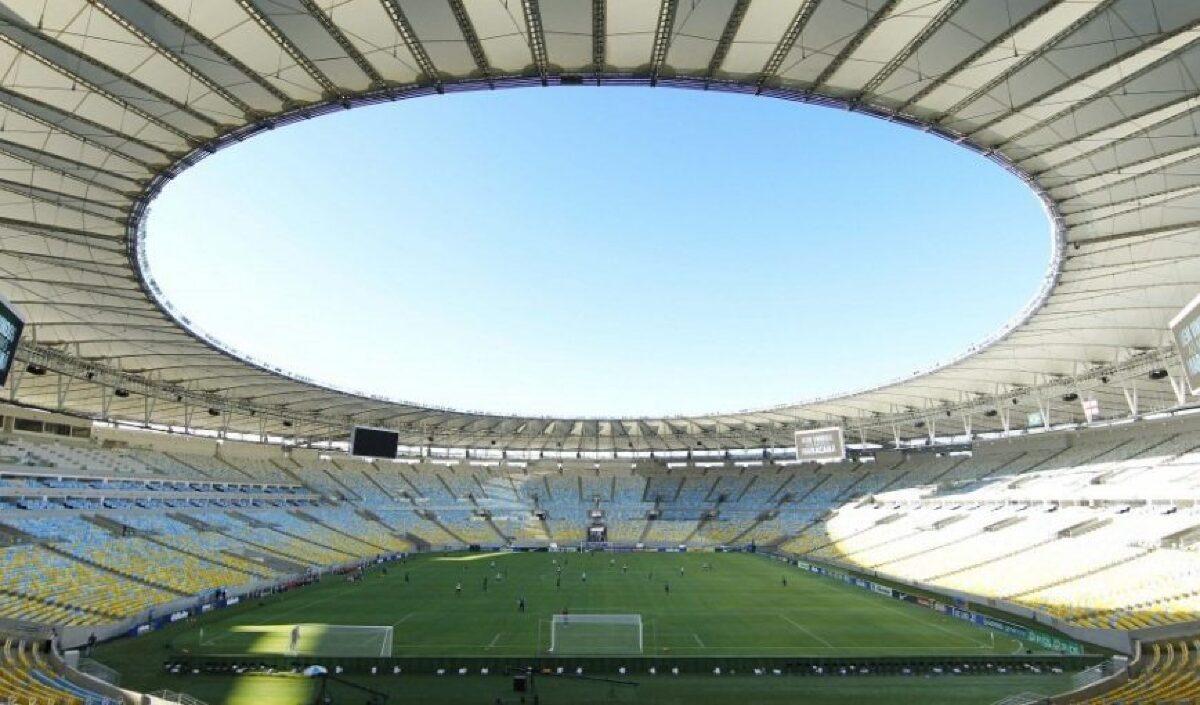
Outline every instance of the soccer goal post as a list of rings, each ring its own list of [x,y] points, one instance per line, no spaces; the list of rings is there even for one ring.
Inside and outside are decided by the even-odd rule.
[[[369,657],[388,657],[392,655],[393,647],[393,626],[334,625],[327,624],[299,624],[291,626],[287,634],[288,645],[285,654],[292,656]]]
[[[550,652],[559,655],[640,654],[643,649],[643,628],[640,614],[560,614],[553,617],[550,628]]]

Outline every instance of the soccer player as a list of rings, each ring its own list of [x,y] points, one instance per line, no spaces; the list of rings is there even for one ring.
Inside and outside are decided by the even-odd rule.
[[[587,583],[587,575],[585,570],[581,574],[581,579],[583,583]]]
[[[670,587],[669,582],[665,582],[664,585],[665,592],[668,596],[670,592]]]
[[[297,652],[300,635],[300,625],[295,625],[291,631],[289,646],[289,653],[295,654]]]
[[[782,576],[781,580],[782,584],[782,586],[786,588],[788,584],[786,576]]]
[[[455,590],[456,592],[456,596],[461,596],[462,590],[462,583],[460,582],[456,584]]]
[[[622,574],[626,574],[628,570],[628,565],[623,563],[622,568]]]
[[[526,608],[526,604],[525,599],[522,595],[518,599],[518,612],[524,613]]]
[[[684,574],[684,567],[682,566],[679,567],[679,572],[680,576],[683,576]]]
[[[488,578],[485,576],[483,579],[482,584],[482,588],[484,592],[486,592],[488,588]]]

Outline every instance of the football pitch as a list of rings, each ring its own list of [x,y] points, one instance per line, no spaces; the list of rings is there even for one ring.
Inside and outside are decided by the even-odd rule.
[[[296,652],[307,655],[381,656],[381,637],[374,629],[348,630],[324,625],[393,627],[391,656],[522,656],[551,653],[551,621],[555,615],[639,615],[642,626],[642,655],[737,656],[901,655],[1015,653],[1024,647],[1019,641],[932,612],[795,569],[763,557],[741,554],[630,554],[503,553],[420,557],[370,572],[360,583],[331,575],[312,588],[247,611],[212,615],[174,639],[173,646],[197,654],[289,654],[292,626],[301,624]],[[626,642],[601,653],[640,653]],[[576,624],[560,631],[583,630],[586,625]]]
[[[199,656],[378,656],[387,643],[377,629],[348,629],[344,627],[390,627],[390,653],[397,657],[550,657],[550,624],[556,615],[636,615],[642,629],[640,653],[626,639],[616,653],[648,657],[771,657],[980,656],[1023,653],[1028,645],[934,612],[803,571],[766,557],[745,554],[651,553],[622,554],[505,553],[418,556],[372,569],[357,583],[332,575],[315,585],[214,612],[132,639],[122,639],[100,646],[95,658],[122,673],[122,685],[148,692],[162,688],[187,692],[212,705],[312,702],[313,680],[285,675],[166,674],[161,664],[173,654]],[[755,702],[876,703],[912,702],[989,703],[1011,693],[1034,690],[1048,695],[1069,688],[1070,674],[972,675],[944,678],[875,676],[856,678],[721,678],[692,674],[649,676],[643,671],[628,677],[639,688],[542,679],[541,702],[641,702],[718,703],[752,696]],[[351,680],[392,693],[391,702],[491,702],[509,686],[504,674],[438,677],[411,669],[400,677],[350,675]],[[298,624],[299,641],[293,645],[292,634]]]

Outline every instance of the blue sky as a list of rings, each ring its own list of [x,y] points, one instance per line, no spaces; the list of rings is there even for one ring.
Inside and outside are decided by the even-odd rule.
[[[1032,192],[1001,168],[935,137],[864,116],[775,100],[667,89],[581,87],[457,94],[357,109],[266,133],[208,158],[170,183],[152,207],[147,246],[152,273],[174,305],[204,330],[246,352],[322,381],[405,400],[487,411],[547,414],[627,415],[729,411],[795,401],[883,382],[957,353],[999,327],[1035,293],[1049,258],[1049,226]]]

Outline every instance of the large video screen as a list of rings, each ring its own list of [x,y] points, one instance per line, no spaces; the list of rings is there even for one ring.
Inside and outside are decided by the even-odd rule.
[[[1169,325],[1185,374],[1188,386],[1193,395],[1200,394],[1200,295],[1198,295],[1171,321]]]
[[[379,458],[397,458],[399,434],[390,430],[365,427],[355,427],[352,432],[350,442],[350,455]]]
[[[15,359],[17,348],[24,326],[24,320],[4,298],[0,296],[0,386],[5,385]]]
[[[802,461],[837,461],[845,459],[845,448],[842,427],[828,427],[826,428],[798,431],[795,434],[797,458]]]

